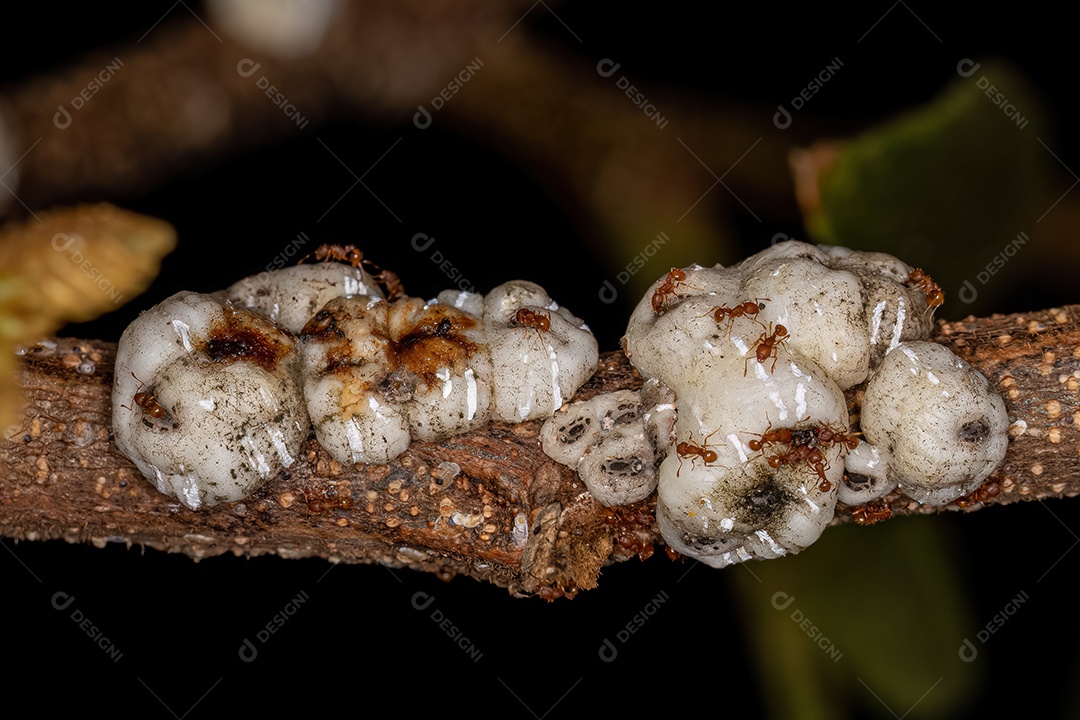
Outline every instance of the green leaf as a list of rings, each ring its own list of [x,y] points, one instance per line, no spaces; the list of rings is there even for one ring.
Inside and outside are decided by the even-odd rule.
[[[818,242],[892,253],[927,270],[954,300],[966,279],[972,283],[989,262],[1023,231],[1033,236],[1037,219],[1046,209],[1044,188],[1053,157],[1038,140],[1047,133],[1048,114],[1025,78],[1007,63],[983,62],[968,78],[957,74],[935,100],[844,143],[827,143],[793,154],[797,188],[808,234]],[[1005,291],[1007,282],[978,283],[980,301],[992,300],[993,291]],[[952,305],[967,314],[977,307]],[[1020,269],[1005,267],[1006,274]]]
[[[964,638],[973,635],[973,625],[941,527],[941,518],[910,517],[870,527],[851,525],[829,528],[814,546],[798,556],[747,565],[747,571],[733,568],[748,613],[751,643],[757,648],[762,681],[772,715],[777,718],[841,717],[851,713],[855,705],[872,712],[917,718],[946,718],[958,711],[980,679],[981,666],[960,661],[959,650]]]

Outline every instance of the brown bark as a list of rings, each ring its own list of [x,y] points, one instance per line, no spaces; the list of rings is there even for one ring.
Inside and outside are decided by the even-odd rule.
[[[288,558],[318,556],[334,562],[381,563],[449,575],[460,573],[507,587],[511,592],[552,597],[594,587],[603,564],[651,553],[659,538],[653,518],[654,498],[612,511],[596,502],[571,470],[548,459],[538,445],[539,422],[490,424],[485,430],[436,443],[414,443],[403,456],[386,465],[343,467],[309,439],[300,461],[247,500],[191,512],[152,487],[110,441],[113,343],[58,339],[33,346],[24,353],[22,382],[28,402],[22,425],[8,429],[0,443],[0,535],[17,539],[63,538],[71,542],[125,542],[201,558],[230,552],[249,556],[273,554]],[[991,478],[1002,490],[984,504],[1080,495],[1080,426],[1080,305],[1063,308],[939,324],[934,336],[982,371],[1004,394],[1012,425],[1007,459]],[[641,385],[622,353],[605,353],[596,373],[577,398]],[[894,515],[938,512],[894,493],[887,500]],[[851,519],[851,508],[840,507],[835,523]]]

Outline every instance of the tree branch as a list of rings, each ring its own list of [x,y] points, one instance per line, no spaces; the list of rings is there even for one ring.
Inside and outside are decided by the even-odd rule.
[[[284,60],[245,45],[227,34],[217,35],[199,18],[182,13],[152,29],[141,40],[94,52],[61,72],[21,82],[0,95],[3,128],[15,157],[27,153],[19,163],[17,192],[20,203],[29,208],[44,207],[76,197],[128,198],[183,172],[245,149],[282,140],[313,123],[317,126],[347,111],[373,118],[411,117],[418,103],[432,98],[476,53],[477,44],[504,32],[530,5],[523,1],[490,6],[479,2],[462,3],[367,0],[345,5],[315,54]],[[92,81],[100,84],[103,99],[73,107],[71,103]],[[287,117],[283,97],[297,114]]]
[[[230,552],[249,556],[273,554],[288,558],[318,556],[334,562],[381,563],[448,575],[463,574],[508,588],[509,592],[553,597],[594,587],[603,564],[651,554],[660,538],[654,522],[654,497],[631,506],[609,509],[594,501],[574,472],[545,457],[538,444],[540,422],[492,423],[482,431],[435,443],[415,443],[392,464],[343,467],[309,439],[299,462],[247,500],[193,512],[154,489],[112,443],[110,398],[115,344],[55,338],[28,349],[23,356],[22,382],[28,402],[22,425],[8,429],[0,443],[0,534],[16,539],[135,544],[199,558]],[[982,371],[1004,394],[1012,425],[1007,459],[992,477],[1002,490],[984,504],[1080,495],[1080,458],[1076,436],[1080,414],[1080,305],[1063,308],[939,324],[934,336]],[[620,352],[604,354],[597,372],[576,397],[640,386],[641,380]],[[894,515],[938,512],[894,493],[886,499]],[[851,508],[841,507],[833,523],[851,519]]]

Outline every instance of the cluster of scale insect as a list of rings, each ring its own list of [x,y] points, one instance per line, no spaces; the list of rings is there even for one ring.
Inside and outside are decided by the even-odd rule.
[[[858,448],[860,443],[859,432],[843,429],[808,418],[792,426],[774,427],[770,421],[765,433],[756,434],[745,446],[766,459],[766,463],[775,471],[785,466],[805,467],[818,481],[818,489],[822,492],[832,491],[834,485],[825,474],[830,466],[829,455],[836,448],[842,456],[843,451]],[[769,372],[774,372],[780,350],[792,336],[783,324],[761,323],[758,316],[771,298],[756,298],[732,304],[725,303],[716,305],[707,313],[729,339],[735,323],[741,317],[758,325],[760,330],[747,350],[743,368],[744,377],[753,360],[762,365],[769,363]],[[673,268],[653,291],[650,301],[653,313],[659,316],[667,312],[682,287],[689,287],[686,271]],[[697,444],[690,438],[678,442],[675,447],[679,462],[676,477],[680,474],[684,461],[699,462],[709,465],[718,461],[717,451],[709,444],[714,431]],[[930,311],[942,303],[944,296],[941,290],[926,272],[917,269],[907,276],[907,284],[922,290],[927,299],[927,306]],[[889,511],[888,504],[882,509],[868,505],[857,509],[856,520],[864,524],[882,519]]]
[[[857,524],[872,524],[891,516],[888,494],[898,490],[919,503],[968,507],[1000,491],[992,481],[975,490],[1003,458],[1007,423],[1004,403],[986,379],[943,346],[929,342],[934,310],[944,302],[944,292],[927,272],[884,254],[787,241],[731,266],[673,268],[658,279],[634,310],[620,345],[638,372],[671,396],[671,430],[664,445],[656,445],[658,489],[655,516],[666,545],[714,567],[799,552],[813,542],[832,518],[837,502],[848,506]],[[858,423],[852,426],[845,395],[862,397]],[[935,430],[932,437],[901,426],[904,418]],[[904,414],[891,410],[907,400]],[[629,537],[619,545],[631,549]]]
[[[756,439],[747,442],[748,449],[764,454],[769,467],[775,469],[785,466],[804,465],[819,478],[818,490],[829,493],[833,483],[825,476],[830,464],[825,453],[836,446],[852,451],[860,444],[859,433],[841,430],[826,424],[807,419],[792,427],[773,428],[771,422],[764,433],[756,434]],[[770,373],[774,372],[779,349],[790,336],[785,325],[763,324],[756,318],[771,298],[758,298],[730,306],[726,303],[712,308],[707,315],[712,317],[718,327],[727,324],[725,332],[729,339],[736,319],[745,318],[758,324],[762,331],[750,345],[744,365],[744,376],[752,359],[763,365],[771,359]],[[715,431],[704,438],[699,446],[690,439],[676,443],[676,452],[680,460],[677,476],[681,473],[682,461],[699,459],[707,466],[719,460],[716,451],[710,448],[709,441]],[[657,315],[663,314],[668,296],[675,292],[675,283],[685,280],[685,271],[672,269],[652,296],[651,303]],[[920,272],[920,277],[928,280],[928,276]]]
[[[746,443],[750,450],[764,452],[770,445],[784,445],[788,449],[768,454],[768,465],[776,470],[782,466],[804,463],[820,478],[819,488],[823,493],[832,488],[832,483],[824,476],[829,464],[824,452],[838,445],[853,450],[860,445],[859,433],[846,433],[828,425],[807,421],[796,426],[773,429],[771,422],[765,433]],[[770,298],[758,298],[731,305],[726,303],[717,305],[709,313],[718,326],[727,324],[726,333],[729,338],[736,319],[743,317],[758,324],[761,328],[760,334],[751,344],[743,369],[744,376],[752,358],[762,365],[771,360],[770,372],[774,372],[779,350],[791,336],[784,325],[763,324],[756,317],[765,307]],[[652,312],[662,315],[682,284],[686,283],[686,271],[673,267],[651,296]],[[944,302],[945,296],[941,288],[926,271],[919,268],[909,273],[907,281],[909,285],[921,289],[926,296],[928,309],[936,308]],[[688,439],[676,444],[676,451],[680,460],[699,459],[707,465],[717,461],[717,453],[707,445],[711,435],[704,438],[701,445],[694,444]]]
[[[817,477],[819,492],[829,492],[834,486],[825,474],[831,465],[826,453],[833,448],[855,450],[860,442],[859,431],[846,431],[808,418],[791,427],[773,427],[771,421],[765,431],[746,443],[749,449],[764,456],[769,467],[775,470],[785,466],[804,466]],[[790,335],[783,324],[763,324],[756,318],[771,298],[758,298],[730,306],[726,303],[713,307],[708,314],[719,327],[726,324],[725,333],[729,339],[736,319],[745,318],[760,325],[761,333],[750,345],[744,365],[744,376],[752,359],[763,365],[771,359],[770,372],[774,372],[779,347],[784,346]],[[717,462],[718,455],[708,442],[715,431],[704,438],[699,446],[689,439],[677,443],[676,452],[680,460],[677,476],[681,473],[682,460],[700,461],[707,465]],[[657,316],[663,314],[678,285],[687,279],[684,271],[673,268],[652,295],[651,304]],[[924,270],[916,269],[909,274],[908,283],[924,291],[928,309],[940,306],[944,297],[942,290]],[[882,501],[856,507],[852,514],[858,524],[873,524],[891,516],[891,509]],[[981,489],[955,503],[963,509],[990,496]]]
[[[449,290],[429,301],[406,297],[398,276],[372,262],[354,245],[321,245],[292,266],[246,278],[217,294],[178,293],[138,319],[121,339],[113,394],[116,443],[163,492],[171,492],[191,508],[237,499],[295,461],[304,432],[314,425],[316,437],[338,462],[387,462],[414,440],[436,441],[493,419],[517,423],[552,413],[596,370],[597,344],[586,324],[553,301],[539,285],[520,280],[502,284],[486,296]],[[216,381],[226,367],[262,394],[237,404],[231,380]],[[286,398],[289,412],[273,414],[275,403]],[[200,436],[213,424],[214,437]]]
[[[357,269],[371,268],[379,271],[374,277],[385,285],[391,298],[396,294],[403,294],[403,287],[393,272],[382,269],[369,260],[365,259],[362,251],[352,245],[322,244],[314,251],[303,257],[296,264],[301,265],[312,258],[320,262],[336,261],[348,264]],[[168,411],[157,399],[152,389],[143,390],[145,383],[132,373],[139,386],[132,398],[133,404],[141,409],[145,422],[152,420],[167,420],[170,416]],[[329,314],[321,310],[313,319],[312,323],[324,330],[330,325]],[[133,411],[132,407],[121,404],[122,408]]]

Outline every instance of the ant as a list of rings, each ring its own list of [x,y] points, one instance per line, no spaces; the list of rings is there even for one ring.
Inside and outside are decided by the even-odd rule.
[[[761,310],[764,309],[764,303],[751,301],[747,301],[730,308],[726,303],[722,305],[713,307],[711,311],[714,321],[719,325],[726,317],[729,325],[728,329],[729,335],[734,322],[737,317],[746,317],[752,319],[764,328],[765,327],[756,317]],[[761,298],[758,300],[771,300],[768,298]]]
[[[773,361],[770,372],[774,371],[778,357],[777,350],[777,345],[785,345],[784,340],[791,338],[784,325],[777,324],[774,329],[771,322],[768,327],[750,347],[750,350],[755,350],[756,360],[763,365],[771,357]],[[745,377],[750,358],[747,356],[744,366],[744,375]]]
[[[850,433],[846,433],[836,430],[829,426],[819,424],[806,429],[812,433],[814,438],[813,442],[829,447],[837,443],[845,445],[849,450],[853,450],[857,449],[860,443],[859,432]]]
[[[764,433],[759,435],[757,440],[751,440],[747,444],[751,451],[760,451],[764,449],[766,445],[775,443],[792,444],[793,432],[792,428],[780,428],[773,430],[771,422]]]
[[[384,269],[380,269],[380,271],[375,277],[376,281],[383,285],[386,289],[388,301],[393,301],[405,295],[404,287],[397,274],[389,270]]]
[[[322,244],[316,250],[300,259],[297,264],[301,264],[311,257],[324,262],[331,260],[347,263],[358,269],[370,268],[372,272],[378,270],[373,279],[385,287],[390,302],[404,295],[404,287],[397,274],[389,270],[383,269],[371,261],[364,258],[363,252],[353,245]]]
[[[985,483],[968,495],[958,498],[952,502],[960,509],[965,509],[979,503],[984,502],[1000,493],[1000,484],[995,480],[985,482]]]
[[[314,252],[307,255],[300,259],[297,264],[301,264],[310,257],[314,256],[317,261],[323,261],[334,260],[347,263],[359,269],[364,262],[363,253],[353,245],[322,244]]]
[[[663,283],[654,291],[651,301],[654,313],[658,316],[662,314],[665,310],[668,297],[674,294],[676,290],[676,284],[685,281],[686,275],[684,270],[673,267],[665,277]]]
[[[927,306],[932,308],[942,305],[944,301],[944,293],[938,284],[926,273],[921,268],[917,268],[910,273],[908,281],[923,290],[926,295]]]
[[[309,336],[315,336],[333,332],[342,338],[342,332],[337,329],[335,319],[331,313],[325,309],[320,311],[309,320],[300,331],[300,335],[305,339]]]
[[[784,465],[792,465],[803,461],[814,470],[820,480],[819,487],[820,492],[828,492],[832,487],[832,483],[824,476],[829,464],[822,450],[827,449],[837,444],[842,444],[852,451],[861,443],[856,433],[844,433],[824,424],[812,423],[803,427],[781,428],[772,429],[771,421],[766,431],[746,444],[751,451],[761,451],[771,444],[787,444],[790,449],[767,458],[770,467],[777,469]]]
[[[860,525],[870,525],[890,518],[892,514],[891,507],[883,501],[871,503],[857,507],[852,511],[852,515],[856,523]]]
[[[574,598],[579,590],[573,580],[567,580],[565,585],[555,586],[542,586],[538,588],[537,593],[541,598],[550,602],[563,597],[570,599]]]
[[[310,497],[304,492],[304,499],[310,512],[315,513],[337,509],[347,510],[353,507],[352,498],[348,495],[338,495],[334,488],[325,491],[322,498],[314,497]]]
[[[624,531],[616,534],[616,541],[619,546],[634,554],[638,554],[641,561],[649,559],[655,553],[655,548],[651,542],[643,542],[630,532]]]
[[[859,432],[847,433],[837,430],[827,425],[812,423],[805,427],[782,428],[772,429],[771,421],[765,433],[758,435],[759,439],[750,441],[746,444],[753,451],[759,451],[764,449],[766,445],[777,443],[788,444],[794,446],[822,447],[829,448],[837,444],[843,444],[850,450],[855,450],[860,443]]]
[[[145,384],[131,371],[132,376],[139,384],[138,391],[133,395],[133,404],[141,408],[144,416],[148,416],[154,419],[162,419],[168,417],[168,411],[158,401],[151,390],[141,391]],[[120,405],[132,412],[133,408],[125,405]]]
[[[535,311],[523,307],[518,309],[509,322],[510,327],[526,326],[534,328],[542,332],[547,332],[550,328],[550,315],[548,314]]]
[[[787,452],[769,457],[768,464],[772,469],[778,469],[785,465],[792,465],[805,461],[815,472],[820,480],[818,488],[821,492],[828,492],[832,487],[832,483],[827,479],[825,472],[829,465],[821,450],[810,445],[794,445]]]
[[[547,332],[550,328],[550,313],[542,313],[523,307],[517,310],[515,314],[510,320],[508,324],[510,328],[521,327],[530,327],[536,330],[538,336],[543,344],[542,332]]]
[[[679,468],[676,473],[677,478],[681,472],[682,463],[683,459],[688,458],[700,457],[706,465],[717,461],[718,457],[717,453],[709,448],[708,441],[711,436],[720,428],[718,428],[705,437],[701,446],[695,445],[688,440],[677,444],[676,449],[679,459]]]

